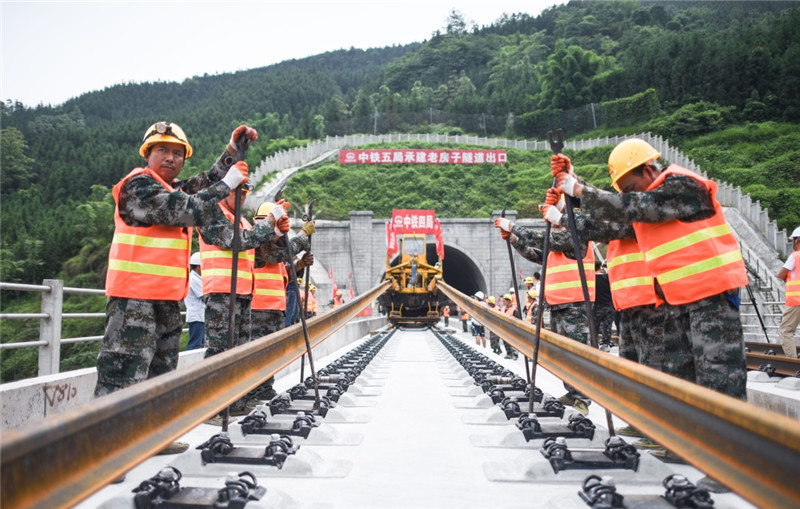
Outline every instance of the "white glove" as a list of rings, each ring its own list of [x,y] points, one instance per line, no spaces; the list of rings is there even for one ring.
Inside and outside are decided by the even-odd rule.
[[[544,208],[544,219],[549,222],[555,226],[560,226],[560,221],[563,216],[563,214],[558,210],[557,206],[546,205]]]
[[[225,176],[222,180],[230,189],[234,189],[248,180],[248,169],[247,164],[243,161],[238,161],[230,168]]]
[[[495,222],[495,227],[507,232],[511,232],[513,226],[513,222],[506,218],[498,218]]]
[[[574,190],[575,186],[578,182],[573,173],[563,173],[558,176],[559,182],[559,188],[565,193],[570,196],[574,196]]]

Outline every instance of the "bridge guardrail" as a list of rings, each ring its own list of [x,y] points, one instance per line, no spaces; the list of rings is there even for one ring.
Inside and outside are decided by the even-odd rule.
[[[0,282],[0,290],[38,292],[42,293],[41,313],[0,313],[0,319],[40,319],[39,340],[10,343],[0,343],[0,351],[7,350],[34,347],[38,347],[38,377],[59,373],[60,355],[61,345],[102,340],[103,335],[66,338],[61,338],[63,319],[91,318],[105,318],[105,312],[69,313],[63,313],[63,294],[105,295],[105,290],[70,287],[65,287],[62,280],[44,279],[42,285],[34,285]],[[185,315],[185,311],[180,314]]]

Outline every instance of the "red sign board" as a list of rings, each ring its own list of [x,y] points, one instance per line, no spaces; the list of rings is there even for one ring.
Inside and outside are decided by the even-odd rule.
[[[339,164],[460,164],[464,165],[471,164],[505,164],[507,160],[506,150],[440,150],[418,149],[370,149],[366,150],[339,150]]]
[[[398,234],[407,233],[435,234],[435,225],[436,221],[435,214],[435,210],[392,209],[392,225],[394,233]]]

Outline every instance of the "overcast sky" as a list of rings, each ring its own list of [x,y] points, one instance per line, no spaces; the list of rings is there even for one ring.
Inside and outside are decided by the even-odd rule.
[[[0,16],[2,20],[2,57],[0,61],[0,99],[19,101],[28,106],[43,104],[57,105],[83,93],[127,82],[181,81],[193,76],[251,69],[283,61],[351,47],[363,49],[404,44],[429,39],[434,30],[443,30],[451,9],[458,10],[468,24],[489,25],[504,14],[523,12],[536,16],[546,8],[567,0],[505,0],[497,3],[485,0],[323,0],[189,1],[72,1],[0,0]]]

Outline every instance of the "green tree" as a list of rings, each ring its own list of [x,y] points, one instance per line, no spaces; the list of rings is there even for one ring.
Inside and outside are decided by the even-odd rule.
[[[4,129],[0,130],[0,169],[0,188],[3,194],[9,194],[28,187],[29,183],[36,179],[32,171],[35,160],[27,155],[28,146],[22,132],[12,126]]]

